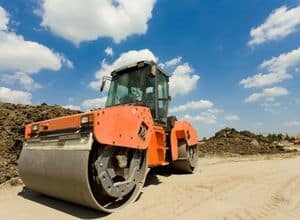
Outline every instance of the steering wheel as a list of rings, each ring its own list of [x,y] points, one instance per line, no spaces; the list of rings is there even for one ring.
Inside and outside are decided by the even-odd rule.
[[[136,89],[133,89],[130,94],[131,95],[137,100],[139,101],[142,95],[142,92]]]
[[[132,94],[130,93],[126,95],[126,96],[119,99],[119,103],[128,103],[135,102],[136,101],[136,97]]]

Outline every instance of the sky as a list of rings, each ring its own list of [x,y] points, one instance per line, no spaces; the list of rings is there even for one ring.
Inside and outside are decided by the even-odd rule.
[[[143,59],[156,61],[170,76],[170,90],[172,98],[170,105],[169,114],[191,122],[198,131],[200,138],[212,136],[217,130],[226,127],[233,127],[239,130],[249,130],[264,134],[275,132],[293,134],[300,133],[300,0],[279,1],[243,0],[217,0],[213,1],[203,0],[176,1],[158,0],[75,0],[71,1],[55,0],[30,0],[24,1],[12,0],[8,1],[0,0],[0,101],[23,104],[58,104],[68,108],[88,111],[92,108],[104,107],[107,92],[99,93],[101,78],[120,66]]]

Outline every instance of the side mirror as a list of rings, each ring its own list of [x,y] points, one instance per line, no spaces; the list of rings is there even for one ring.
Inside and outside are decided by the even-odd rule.
[[[106,81],[107,80],[103,79],[101,84],[100,91],[101,92],[103,92],[106,82]]]
[[[105,87],[106,83],[107,80],[111,81],[113,79],[109,76],[103,76],[102,81],[100,88],[100,92],[104,92],[103,91]]]

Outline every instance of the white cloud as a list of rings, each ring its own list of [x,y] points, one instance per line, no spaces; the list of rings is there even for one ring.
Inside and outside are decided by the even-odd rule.
[[[25,88],[25,89],[29,90],[40,87],[39,84],[34,82],[32,78],[27,75],[33,74],[45,69],[57,71],[64,65],[68,67],[72,68],[73,66],[72,62],[65,57],[64,55],[57,53],[45,46],[36,42],[25,40],[23,36],[15,33],[16,32],[9,31],[7,26],[9,22],[9,18],[7,13],[4,9],[0,7],[0,52],[0,69],[1,81],[11,82],[17,82]]]
[[[165,62],[163,65],[163,66],[170,67],[175,66],[179,64],[181,62],[182,58],[181,56],[178,56],[174,58]]]
[[[240,120],[239,116],[234,114],[230,114],[228,115],[227,115],[223,118],[227,121],[236,121]]]
[[[100,82],[102,78],[101,79],[93,81],[89,83],[89,87],[95,90],[99,90],[100,88]],[[105,91],[107,91],[108,87],[108,85],[105,86]]]
[[[54,52],[45,46],[35,42],[29,41],[24,40],[23,36],[17,35],[11,32],[0,32],[0,51],[5,51],[5,53],[0,53],[0,70],[11,71],[19,71],[29,73],[34,73],[38,72],[43,69],[47,69],[55,71],[59,70],[62,66],[65,61],[64,57]]]
[[[179,65],[177,66],[171,76],[169,84],[170,86],[170,93],[172,96],[181,95],[185,95],[187,94],[196,88],[199,78],[200,80],[200,76],[194,73],[193,75],[194,71],[188,63],[183,63],[185,64]]]
[[[296,72],[297,69],[300,65],[300,48],[291,51],[287,53],[284,53],[277,57],[274,57],[270,59],[263,62],[260,66],[261,69],[266,70],[267,73],[263,74],[264,73],[259,73],[253,76],[251,76],[240,81],[240,85],[241,84],[246,88],[261,87],[268,86],[284,81],[284,80],[292,78],[292,77],[291,73]]]
[[[280,107],[281,105],[281,103],[279,102],[266,102],[262,104],[262,106],[267,107]]]
[[[266,100],[265,98],[266,103],[270,103],[275,102],[276,98],[275,100],[275,97],[266,97]]]
[[[74,101],[74,97],[69,97],[68,100],[68,102],[73,102]]]
[[[0,6],[0,31],[6,31],[8,29],[9,17],[8,13]]]
[[[107,47],[104,51],[107,56],[113,56],[114,52],[113,54],[113,49],[111,47]]]
[[[284,81],[284,80],[292,78],[293,77],[289,74],[283,73],[271,73],[265,74],[259,73],[255,75],[242,80],[240,83],[245,86],[244,87],[244,88],[261,87],[271,85]]]
[[[2,102],[6,102],[18,104],[31,104],[31,101],[32,97],[31,93],[22,91],[14,90],[4,87],[0,87],[0,101]]]
[[[80,106],[69,104],[71,105],[63,105],[62,107],[67,109],[76,110],[80,111],[81,109],[81,107]]]
[[[300,6],[298,7],[288,9],[286,6],[282,6],[271,13],[263,24],[255,28],[252,28],[250,32],[251,39],[248,43],[250,46],[257,45],[270,41],[282,39],[298,30],[298,27],[300,23]]]
[[[269,88],[263,89],[264,90],[260,93],[254,93],[252,94],[244,100],[247,103],[251,103],[261,101],[261,100],[276,97],[288,95],[288,90],[286,88],[280,87],[271,87],[273,88]]]
[[[284,123],[285,126],[290,127],[300,127],[300,121],[291,121]]]
[[[6,84],[13,84],[18,83],[26,89],[24,90],[28,90],[29,91],[37,89],[42,88],[42,86],[34,81],[28,74],[21,72],[16,72],[18,73],[10,74],[4,74],[1,76],[0,74],[0,81]]]
[[[212,108],[214,104],[211,101],[207,100],[200,100],[196,101],[191,101],[186,103],[182,105],[177,106],[169,109],[169,112],[172,113],[184,112],[189,110],[206,109],[210,109]]]
[[[93,81],[89,84],[89,87],[97,90],[99,89],[100,81],[104,75],[105,76],[110,75],[111,72],[119,67],[143,60],[148,60],[156,62],[160,59],[154,55],[149,49],[142,49],[140,50],[133,50],[126,52],[122,53],[113,63],[109,63],[104,59],[101,64],[101,68],[96,72],[95,76],[97,80]],[[172,96],[181,95],[185,95],[192,91],[192,90],[196,88],[200,75],[194,74],[194,70],[192,68],[188,63],[184,63],[176,66],[174,66],[174,70],[171,74],[169,85],[170,85],[170,93]]]
[[[193,122],[198,121],[196,122],[201,122],[205,124],[216,124],[216,121],[217,119],[215,115],[205,112],[201,113],[197,115],[191,115],[187,114],[183,116],[183,119],[186,120]]]
[[[43,0],[38,14],[42,15],[42,21],[41,25],[50,29],[53,33],[77,44],[81,42],[95,40],[102,37],[111,37],[116,42],[126,39],[128,36],[136,34],[146,34],[148,27],[148,21],[152,18],[152,13],[156,0],[84,0],[73,0],[72,2],[61,0]]]
[[[271,99],[271,100],[266,99],[266,102],[261,104],[262,108],[263,106],[264,111],[269,112],[273,114],[277,114],[280,113],[280,109],[279,108],[281,107],[281,103],[277,102],[273,102],[276,100],[274,99],[275,100]]]
[[[196,101],[190,101],[182,105],[176,106],[172,108],[169,109],[169,113],[172,114],[174,113],[175,115],[179,113],[181,115],[183,115],[183,119],[194,123],[198,122],[206,124],[216,124],[217,122],[217,117],[216,115],[221,112],[223,111],[214,107],[214,103],[208,100],[198,100]],[[189,114],[190,111],[195,111],[195,109],[197,113],[194,115]]]
[[[260,122],[256,122],[255,125],[256,126],[260,127],[264,125],[264,123]]]
[[[207,112],[215,114],[222,112],[224,111],[222,109],[212,108],[213,109],[208,109]]]
[[[105,59],[103,60],[102,61],[100,70],[96,72],[95,76],[97,80],[90,83],[89,86],[94,89],[97,90],[99,89],[100,81],[101,79],[102,81],[103,76],[109,76],[112,71],[118,68],[138,61],[145,60],[155,61],[155,62],[159,59],[148,49],[144,49],[140,50],[133,50],[123,53],[112,63],[107,63]]]
[[[296,71],[296,67],[299,66],[300,62],[299,63],[300,55],[300,47],[298,48],[293,50],[287,53],[284,53],[277,57],[274,57],[271,59],[263,62],[261,65],[262,68],[267,68],[269,71],[276,72],[286,71],[290,69],[291,68],[295,68]]]
[[[86,111],[88,111],[92,109],[99,108],[103,108],[105,105],[106,101],[106,97],[101,97],[103,98],[88,99],[83,101],[81,105],[83,110]]]

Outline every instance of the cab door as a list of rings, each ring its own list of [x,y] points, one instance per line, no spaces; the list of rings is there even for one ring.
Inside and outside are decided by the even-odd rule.
[[[156,78],[157,82],[156,83],[157,87],[156,110],[156,119],[159,123],[160,122],[166,123],[167,121],[168,110],[169,96],[168,89],[169,91],[168,84],[168,77],[163,74],[160,71]]]

